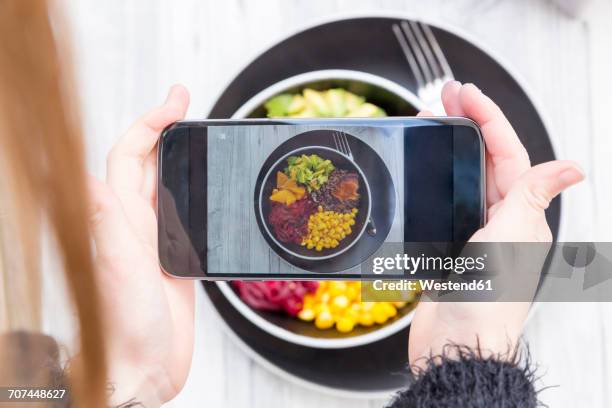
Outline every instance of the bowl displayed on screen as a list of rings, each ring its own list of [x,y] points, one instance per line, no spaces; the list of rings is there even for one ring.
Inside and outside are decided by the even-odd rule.
[[[323,146],[308,146],[287,152],[269,168],[260,186],[258,197],[260,215],[264,227],[262,232],[274,241],[280,249],[296,257],[307,260],[320,261],[332,258],[345,252],[355,244],[365,231],[370,215],[371,204],[370,190],[368,182],[359,165],[345,155],[336,150]],[[285,168],[288,157],[314,154],[332,162],[337,169],[348,171],[358,176],[359,191],[359,204],[355,207],[358,211],[355,218],[351,233],[339,242],[337,247],[317,251],[313,248],[310,249],[303,245],[291,242],[283,242],[274,232],[269,220],[272,205],[269,198],[275,187],[275,176]],[[312,204],[316,206],[317,202]]]

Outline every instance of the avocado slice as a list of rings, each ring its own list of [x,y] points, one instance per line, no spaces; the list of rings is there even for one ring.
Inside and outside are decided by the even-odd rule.
[[[358,96],[350,92],[346,91],[345,90],[344,96],[346,109],[349,113],[350,112],[355,110],[365,102],[365,98],[361,97]]]
[[[330,110],[327,102],[323,96],[323,93],[307,88],[303,90],[303,95],[306,101],[307,105],[313,108],[320,116],[325,117],[330,116]]]
[[[339,88],[335,89],[330,89],[324,93],[330,110],[330,116],[338,118],[345,115],[347,110],[345,98],[345,90]]]
[[[306,105],[305,99],[300,95],[299,94],[295,95],[294,95],[292,100],[287,109],[287,113],[290,115],[296,114],[305,109]]]
[[[281,94],[274,97],[267,101],[264,105],[266,109],[268,117],[274,118],[285,117],[306,118],[329,117],[382,117],[387,116],[385,111],[378,107],[370,103],[365,103],[365,98],[354,94],[341,88],[335,88],[324,91],[318,91],[311,89],[304,89],[302,95]]]
[[[267,117],[283,117],[287,115],[289,107],[293,99],[293,96],[289,94],[282,94],[274,97],[267,101],[264,105],[267,111]]]
[[[289,115],[289,117],[298,118],[316,118],[321,116],[310,106],[306,105],[304,109],[296,113]]]
[[[370,103],[365,103],[348,113],[347,117],[379,117],[386,116],[385,112],[380,108]]]

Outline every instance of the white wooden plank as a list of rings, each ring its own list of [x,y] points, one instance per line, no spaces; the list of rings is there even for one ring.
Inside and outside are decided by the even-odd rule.
[[[597,0],[589,8],[586,16],[588,44],[589,78],[589,99],[588,104],[590,111],[590,127],[593,133],[593,181],[595,192],[596,213],[597,221],[595,233],[597,240],[609,241],[612,227],[612,213],[609,208],[612,201],[612,173],[610,163],[612,155],[612,137],[609,120],[612,109],[612,97],[610,93],[612,86],[612,49],[610,45],[611,32],[610,23],[612,16],[612,2],[605,0]]]

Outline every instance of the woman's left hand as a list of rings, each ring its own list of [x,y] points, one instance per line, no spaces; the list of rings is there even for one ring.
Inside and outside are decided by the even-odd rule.
[[[91,177],[91,225],[96,247],[97,275],[103,310],[109,366],[109,379],[115,389],[111,399],[113,403],[122,403],[133,399],[147,406],[157,406],[173,398],[182,388],[187,378],[192,358],[194,331],[194,281],[173,279],[164,274],[160,268],[157,247],[156,187],[157,161],[157,143],[161,132],[167,125],[184,118],[189,102],[188,92],[181,86],[173,86],[164,104],[148,113],[135,123],[113,148],[107,159],[107,179],[105,184]]]
[[[576,163],[570,161],[556,160],[531,167],[529,157],[518,136],[501,110],[492,100],[472,84],[463,85],[453,80],[445,85],[441,96],[447,115],[468,117],[475,121],[481,128],[487,151],[486,172],[487,224],[471,237],[470,242],[551,242],[552,236],[545,215],[545,210],[553,199],[560,193],[583,179],[584,175]],[[524,301],[468,302],[419,301],[410,330],[409,359],[412,364],[425,364],[430,356],[444,355],[446,345],[453,344],[469,347],[478,353],[511,358],[521,335],[544,260],[537,257],[527,261],[537,273],[530,272],[529,280],[522,280],[526,272],[514,269],[512,264],[504,265],[504,273],[511,274],[514,282],[519,282]],[[429,111],[422,116],[432,116]]]

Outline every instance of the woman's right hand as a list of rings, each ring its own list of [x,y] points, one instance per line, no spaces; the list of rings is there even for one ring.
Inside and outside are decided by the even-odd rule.
[[[552,235],[545,217],[545,211],[552,199],[567,188],[581,181],[585,177],[575,162],[558,160],[531,167],[528,154],[512,127],[498,106],[475,86],[452,81],[446,84],[442,93],[442,100],[448,116],[464,116],[473,120],[481,127],[486,147],[487,213],[488,223],[473,235],[470,241],[477,242],[551,242]],[[531,302],[443,302],[423,301],[418,304],[412,325],[409,346],[409,361],[417,364],[420,359],[443,354],[445,344],[455,344],[481,348],[483,352],[503,355],[516,345],[521,334],[523,325],[530,307]],[[430,112],[421,112],[420,116],[432,116]]]
[[[194,336],[194,281],[171,278],[160,269],[157,248],[156,188],[157,184],[157,144],[161,133],[166,126],[184,118],[189,102],[188,92],[183,86],[173,86],[165,102],[136,121],[115,145],[108,157],[106,183],[99,181],[92,177],[90,181],[91,202],[91,226],[96,247],[97,278],[105,320],[109,366],[109,379],[115,389],[111,396],[113,404],[123,403],[132,399],[145,406],[157,406],[173,398],[182,388],[188,376],[192,355]]]

